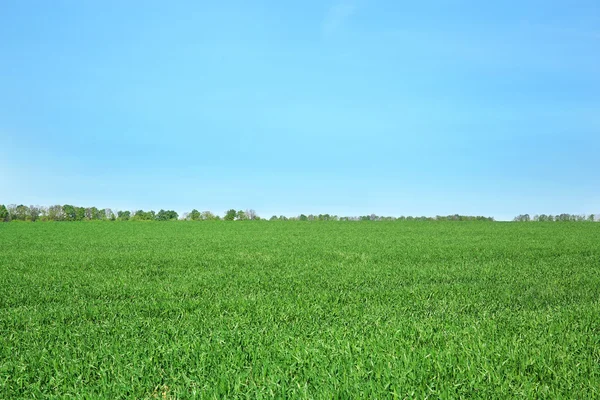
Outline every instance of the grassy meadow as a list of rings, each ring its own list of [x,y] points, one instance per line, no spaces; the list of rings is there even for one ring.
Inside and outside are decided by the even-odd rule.
[[[345,398],[600,398],[600,223],[378,222],[142,222],[0,223],[0,399],[33,398]]]

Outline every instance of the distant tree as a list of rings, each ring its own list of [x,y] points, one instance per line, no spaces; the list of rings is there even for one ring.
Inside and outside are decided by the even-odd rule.
[[[224,220],[231,221],[232,221],[236,218],[237,212],[233,209],[231,209],[227,211],[225,215]]]
[[[103,211],[101,211],[96,207],[91,207],[91,212],[92,218],[93,220],[97,220],[104,219],[105,215]]]
[[[278,219],[279,218],[275,215],[272,215],[274,216],[270,217],[269,221],[277,221]]]
[[[338,221],[339,219],[340,218],[336,215],[325,214],[325,220],[332,221]]]
[[[40,214],[39,217],[40,221],[48,221],[48,207],[42,206],[40,206],[39,209]]]
[[[252,220],[259,219],[257,213],[256,215],[256,211],[252,209],[247,209],[245,212],[247,219]]]
[[[521,214],[523,215],[519,215],[513,219],[513,221],[518,222],[529,222],[531,219],[529,215],[530,214]]]
[[[302,214],[297,218],[301,221],[308,221],[308,217],[306,215]]]
[[[142,221],[152,220],[156,219],[156,213],[152,210],[149,211],[137,210],[131,218],[131,220],[135,220]]]
[[[117,214],[118,220],[123,221],[128,221],[131,217],[131,212],[129,211],[118,211]]]
[[[201,214],[198,210],[194,209],[189,213],[188,218],[191,220],[196,221],[201,219]]]
[[[244,220],[248,219],[246,213],[242,210],[240,210],[236,212],[236,220]]]
[[[29,212],[29,219],[33,222],[37,221],[39,219],[40,213],[40,208],[39,206],[31,205],[28,210]]]
[[[26,206],[21,204],[16,207],[12,219],[16,220],[25,221],[27,220],[29,213],[29,208]]]
[[[164,221],[177,220],[178,216],[178,213],[172,210],[164,210],[162,209],[156,214],[155,219],[159,221]]]
[[[115,221],[116,217],[114,212],[109,208],[105,208],[107,209],[104,209],[104,219],[112,221]]]
[[[8,222],[10,219],[8,210],[5,205],[0,205],[0,222]]]
[[[64,214],[64,220],[69,221],[75,221],[76,219],[76,211],[74,206],[67,204],[66,204],[62,206],[62,207]]]
[[[48,220],[53,221],[62,221],[66,219],[66,214],[65,214],[63,206],[59,205],[55,205],[48,207]]]
[[[219,217],[214,214],[210,211],[203,211],[201,214],[201,219],[206,221],[211,220],[215,220],[220,219]]]
[[[17,205],[15,204],[8,204],[10,205],[6,205],[7,211],[8,209],[9,219],[12,220],[16,218],[17,211],[16,213],[16,211]]]

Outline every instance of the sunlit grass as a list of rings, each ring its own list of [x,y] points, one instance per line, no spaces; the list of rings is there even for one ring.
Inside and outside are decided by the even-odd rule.
[[[372,398],[403,397],[556,398],[592,398],[600,396],[600,224],[382,222],[362,223],[245,222],[101,223],[58,223],[0,224],[0,398],[68,397],[79,398],[303,397]]]

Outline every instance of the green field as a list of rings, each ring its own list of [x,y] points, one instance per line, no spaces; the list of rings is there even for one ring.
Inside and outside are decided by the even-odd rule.
[[[600,398],[600,223],[372,222],[247,222],[182,222],[0,223],[0,398],[237,398],[389,398],[467,398]]]

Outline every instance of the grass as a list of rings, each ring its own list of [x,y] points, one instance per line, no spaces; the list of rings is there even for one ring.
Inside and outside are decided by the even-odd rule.
[[[600,223],[439,223],[431,222],[355,223],[249,222],[101,223],[0,223],[0,398],[281,398],[470,398],[600,398]]]

